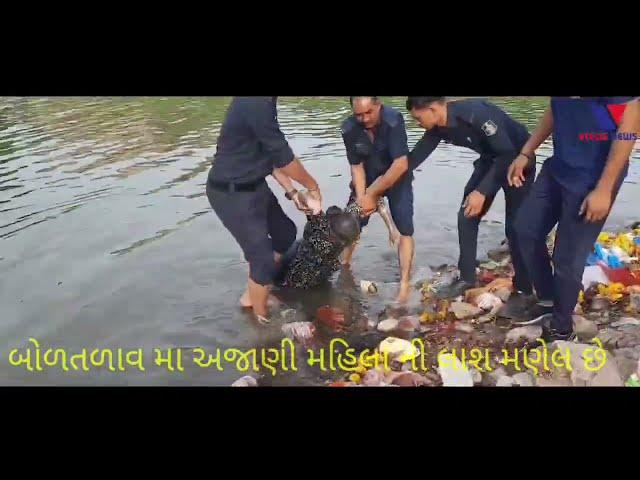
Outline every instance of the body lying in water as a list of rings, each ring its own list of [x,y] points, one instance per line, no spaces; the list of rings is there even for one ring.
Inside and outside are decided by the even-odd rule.
[[[343,210],[336,206],[330,207],[326,213],[320,212],[315,215],[311,214],[307,216],[308,221],[304,229],[303,238],[295,242],[282,259],[282,267],[275,284],[282,287],[305,289],[311,289],[328,282],[331,276],[340,269],[341,261],[340,257],[344,250],[358,241],[361,231],[359,218],[362,214],[362,209],[353,201]],[[396,245],[400,235],[387,207],[383,199],[380,199],[378,211],[389,232],[389,240],[392,245]]]
[[[359,215],[356,205],[350,205],[344,210],[334,206],[329,208],[326,213],[322,212],[316,215],[309,215],[302,239],[295,242],[282,259],[282,267],[276,282],[280,287],[307,289],[316,287],[328,281],[333,274],[340,269],[340,256],[345,248],[358,240],[360,233]]]

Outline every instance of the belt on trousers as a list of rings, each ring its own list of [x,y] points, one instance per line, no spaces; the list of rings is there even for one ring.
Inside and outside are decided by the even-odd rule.
[[[247,182],[243,183],[229,182],[214,181],[209,179],[208,182],[211,188],[216,190],[221,191],[232,193],[237,191],[240,192],[251,192],[255,191],[264,183],[264,179],[261,179],[254,182]]]

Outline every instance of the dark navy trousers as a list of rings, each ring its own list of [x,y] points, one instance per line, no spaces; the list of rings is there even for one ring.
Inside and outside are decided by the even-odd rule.
[[[273,284],[279,269],[274,258],[274,252],[282,254],[286,253],[295,241],[297,230],[295,223],[284,213],[277,199],[265,181],[252,192],[235,192],[217,191],[207,182],[206,192],[211,206],[223,224],[232,235],[242,250],[245,260],[249,263],[251,280],[261,285],[268,285]]]
[[[514,269],[514,285],[517,290],[529,294],[533,292],[531,281],[526,269],[517,237],[514,232],[514,227],[516,215],[532,187],[535,175],[535,162],[525,172],[525,184],[520,188],[510,187],[507,182],[506,174],[502,188],[505,196],[505,234],[508,240]],[[486,197],[483,210],[479,216],[468,219],[464,214],[465,206],[461,207],[458,213],[458,230],[460,254],[458,264],[461,279],[474,284],[476,280],[477,254],[477,248],[479,225],[482,218],[490,208],[495,197]],[[482,157],[474,163],[475,169],[464,190],[463,201],[470,193],[476,189],[491,168],[493,161],[491,157]]]
[[[552,301],[554,305],[552,326],[564,332],[572,330],[572,317],[582,285],[582,279],[587,259],[607,219],[596,223],[586,222],[579,214],[582,203],[588,193],[576,193],[566,188],[553,177],[549,167],[545,164],[536,180],[531,192],[522,205],[518,214],[515,227],[527,269],[531,276],[539,300]],[[550,258],[546,244],[546,238],[556,224],[558,225],[552,259]]]

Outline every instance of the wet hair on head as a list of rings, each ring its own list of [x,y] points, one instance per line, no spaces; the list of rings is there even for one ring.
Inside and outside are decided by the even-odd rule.
[[[421,109],[429,107],[432,103],[444,103],[446,97],[430,97],[412,96],[408,96],[406,103],[406,110],[410,111],[415,108],[417,109]]]
[[[371,98],[374,102],[378,102],[378,97],[376,96],[367,97],[355,96],[351,96],[350,99],[350,105],[353,107],[354,100],[358,98]]]
[[[330,207],[327,211],[329,226],[333,235],[344,245],[346,246],[351,244],[357,240],[360,234],[360,221],[355,215],[343,211],[338,207]]]

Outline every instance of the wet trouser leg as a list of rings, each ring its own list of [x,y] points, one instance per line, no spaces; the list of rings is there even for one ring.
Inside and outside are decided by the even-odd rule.
[[[515,233],[515,223],[518,212],[525,200],[531,192],[535,178],[535,162],[530,170],[525,172],[525,182],[520,188],[512,187],[505,182],[503,189],[505,197],[505,233],[508,241],[511,258],[514,269],[514,284],[515,290],[527,294],[533,293],[532,281],[527,269],[517,235]]]
[[[245,260],[250,264],[250,278],[257,284],[266,286],[273,283],[277,271],[277,267],[274,257],[274,251],[278,253],[285,253],[295,240],[296,232],[296,225],[286,215],[282,210],[275,196],[265,182],[253,192],[226,192],[214,190],[207,184],[207,195],[213,209],[227,230],[231,233],[243,252]]]
[[[538,297],[542,300],[553,300],[554,308],[552,326],[563,332],[572,330],[572,316],[582,285],[582,278],[587,257],[592,252],[594,244],[607,219],[595,223],[587,222],[578,213],[586,195],[575,193],[565,188],[552,177],[548,169],[543,168],[529,196],[520,210],[516,223],[516,231],[523,249],[524,259],[528,269],[531,273]],[[553,255],[553,271],[545,243],[546,237],[556,223],[558,224]],[[619,188],[619,183],[614,192],[614,200]]]
[[[479,224],[482,217],[490,207],[493,201],[494,197],[486,198],[484,208],[480,215],[471,218],[467,218],[464,213],[464,201],[468,195],[476,189],[490,168],[490,163],[481,159],[475,162],[475,168],[470,178],[465,187],[461,205],[458,215],[459,258],[458,265],[460,272],[460,278],[469,283],[475,283],[476,279],[477,255],[477,245]]]
[[[515,231],[524,264],[535,288],[538,299],[542,301],[553,301],[553,274],[551,261],[546,244],[546,240],[548,235],[560,218],[561,204],[561,191],[560,186],[552,177],[547,168],[543,167],[530,192],[517,213],[515,224]]]

